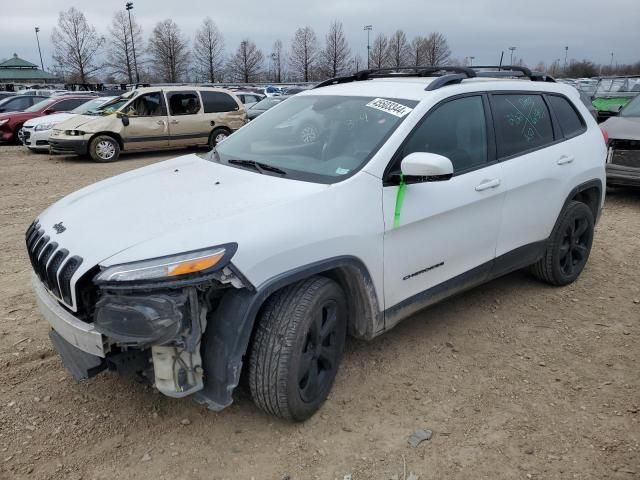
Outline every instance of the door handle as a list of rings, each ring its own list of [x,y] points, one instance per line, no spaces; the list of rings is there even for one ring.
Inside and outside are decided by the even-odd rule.
[[[558,165],[564,165],[572,163],[574,161],[574,157],[572,156],[564,155],[560,157],[557,162]]]
[[[482,181],[479,185],[475,187],[475,190],[479,192],[490,189],[495,188],[496,188],[501,184],[501,180],[497,178],[493,179],[487,179]]]

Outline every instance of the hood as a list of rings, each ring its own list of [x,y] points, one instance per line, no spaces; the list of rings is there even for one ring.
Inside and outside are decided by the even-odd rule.
[[[602,127],[607,130],[610,139],[633,140],[640,140],[640,117],[622,117],[618,116],[616,117],[612,117],[602,124]]]
[[[210,162],[192,154],[129,172],[84,188],[62,199],[40,215],[40,223],[52,240],[84,260],[79,275],[98,264],[107,265],[146,258],[152,258],[236,241],[244,232],[228,226],[249,216],[253,219],[264,210],[286,202],[295,202],[302,197],[327,188],[323,185],[280,178]],[[56,234],[52,227],[61,222],[66,229],[60,234]]]
[[[37,113],[33,113],[21,111],[13,111],[9,112],[6,112],[0,113],[0,120],[6,119],[17,118],[32,118],[41,114]]]
[[[76,116],[78,114],[66,113],[58,113],[34,118],[24,123],[24,125],[28,127],[37,125],[42,124],[52,123],[57,124]]]
[[[77,129],[82,126],[92,123],[92,127],[99,124],[102,121],[106,121],[110,122],[110,115],[86,115],[78,114],[64,121],[58,128],[65,130],[72,130]]]

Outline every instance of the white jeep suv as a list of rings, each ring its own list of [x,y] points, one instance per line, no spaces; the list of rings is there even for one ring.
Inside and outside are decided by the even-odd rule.
[[[512,271],[527,267],[541,280],[559,286],[573,282],[586,265],[604,196],[606,148],[602,132],[573,89],[521,68],[503,67],[497,72],[448,67],[427,67],[396,72],[370,71],[331,80],[284,102],[230,136],[207,155],[192,154],[138,169],[79,190],[45,210],[26,231],[27,247],[34,271],[33,284],[40,309],[53,328],[50,336],[65,365],[80,380],[107,369],[140,376],[170,397],[189,396],[215,410],[227,407],[244,371],[255,403],[270,414],[298,421],[308,418],[321,406],[334,382],[347,334],[362,339],[373,339],[423,307]],[[297,133],[305,123],[321,127],[314,142],[303,142]]]

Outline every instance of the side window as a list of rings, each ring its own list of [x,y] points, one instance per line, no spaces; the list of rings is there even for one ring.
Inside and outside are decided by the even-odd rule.
[[[498,157],[506,157],[521,154],[534,149],[542,147],[554,141],[553,129],[548,109],[541,95],[535,94],[503,94],[491,96],[492,107],[497,140]]]
[[[59,102],[52,106],[52,110],[58,112],[66,112],[74,109],[89,100],[85,99],[69,99],[65,100]]]
[[[200,102],[198,94],[195,92],[190,92],[186,91],[184,92],[172,92],[168,93],[169,110],[172,116],[187,115],[191,115],[199,113],[200,109]]]
[[[12,109],[19,110],[23,110],[33,105],[34,102],[32,101],[31,97],[24,96],[23,98],[18,98],[14,100],[8,105],[7,111],[10,111]],[[37,98],[37,101],[41,101],[41,98]]]
[[[235,100],[229,95],[223,92],[201,91],[201,94],[204,106],[204,113],[215,113],[235,111],[240,110]]]
[[[131,104],[126,107],[124,113],[131,116],[146,117],[160,116],[165,115],[164,110],[165,110],[162,101],[162,96],[160,92],[153,92],[138,96]]]
[[[565,138],[573,137],[585,131],[586,127],[583,119],[569,100],[564,97],[553,95],[549,95],[547,98],[558,122]]]
[[[461,172],[487,163],[487,139],[485,113],[481,96],[471,96],[452,100],[429,112],[424,120],[412,134],[403,149],[403,157],[415,152],[428,152],[442,155],[450,159],[454,168],[454,173]]]

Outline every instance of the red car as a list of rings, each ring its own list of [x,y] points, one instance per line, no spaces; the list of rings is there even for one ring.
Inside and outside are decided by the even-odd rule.
[[[0,141],[8,142],[9,141],[18,142],[18,134],[24,122],[31,119],[45,115],[73,110],[80,105],[96,97],[84,95],[80,96],[67,96],[51,97],[41,101],[22,111],[0,113]]]

